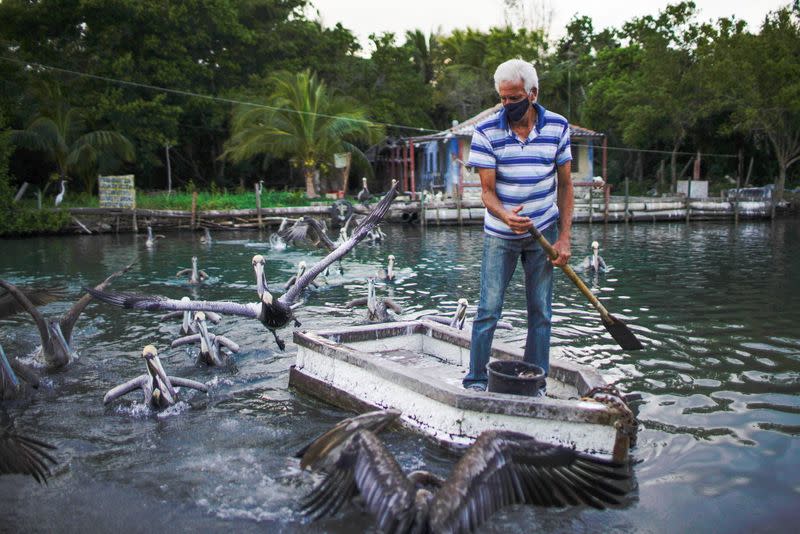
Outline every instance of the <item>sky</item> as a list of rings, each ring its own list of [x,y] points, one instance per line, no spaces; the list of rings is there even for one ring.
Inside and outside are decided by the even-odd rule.
[[[357,36],[366,52],[371,53],[367,46],[369,34],[391,31],[402,37],[406,30],[419,29],[426,33],[439,29],[446,34],[456,28],[470,27],[484,30],[504,23],[503,0],[312,0],[324,25],[329,28],[339,22]],[[655,15],[670,3],[678,3],[665,0],[571,0],[561,2],[550,0],[526,0],[529,5],[549,7],[552,14],[550,30],[551,38],[558,39],[564,35],[564,27],[575,14],[591,16],[596,31],[609,27],[619,28],[626,20],[646,15]],[[698,20],[705,21],[733,15],[747,22],[751,31],[757,31],[763,18],[768,12],[790,3],[790,0],[694,0],[700,12]]]

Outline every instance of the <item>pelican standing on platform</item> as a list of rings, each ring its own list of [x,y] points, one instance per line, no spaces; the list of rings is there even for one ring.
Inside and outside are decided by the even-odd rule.
[[[376,519],[378,529],[383,532],[402,533],[472,532],[487,521],[496,511],[513,504],[529,504],[553,507],[584,504],[599,509],[620,503],[626,492],[623,482],[630,478],[623,465],[591,456],[566,447],[540,442],[528,435],[510,431],[484,431],[456,464],[446,481],[427,471],[415,471],[406,475],[375,433],[400,417],[400,411],[388,410],[360,415],[341,422],[298,453],[301,467],[324,473],[324,479],[304,499],[303,512],[315,519],[335,515],[351,499],[360,495],[366,508]]]
[[[402,307],[390,298],[377,298],[375,288],[375,281],[372,277],[368,281],[368,286],[367,297],[354,299],[346,303],[344,307],[351,308],[357,306],[367,305],[368,313],[367,318],[369,322],[389,322],[395,320],[389,313],[389,309],[398,314],[402,314]]]
[[[460,298],[457,302],[457,306],[455,311],[452,316],[448,317],[439,315],[426,315],[422,317],[460,330],[471,330],[471,325],[466,324],[466,316],[468,305],[468,301],[464,298]],[[513,326],[507,322],[498,320],[496,327],[497,329],[512,330]]]
[[[191,301],[187,302],[156,296],[106,292],[86,289],[95,297],[105,302],[121,307],[153,311],[157,310],[170,311],[184,310],[195,311],[212,311],[224,314],[235,315],[257,319],[272,333],[279,348],[284,351],[285,343],[277,336],[277,330],[286,326],[293,321],[296,327],[300,325],[294,315],[294,309],[300,305],[297,301],[304,289],[321,273],[334,262],[339,260],[357,245],[380,220],[384,217],[397,193],[397,182],[393,181],[392,187],[364,221],[353,232],[349,240],[338,247],[308,269],[289,290],[276,299],[269,290],[264,271],[264,259],[261,255],[254,256],[252,263],[254,268],[259,296],[259,302],[246,304],[224,301]]]
[[[144,403],[150,407],[157,410],[163,409],[173,405],[178,402],[178,393],[174,386],[190,388],[204,392],[209,391],[205,384],[191,380],[167,375],[159,358],[157,349],[152,345],[148,345],[143,349],[142,357],[145,361],[147,373],[139,376],[108,391],[104,397],[103,403],[107,404],[124,395],[137,389],[142,389]]]
[[[198,258],[194,255],[191,260],[192,267],[188,269],[183,269],[176,273],[176,277],[188,276],[188,283],[194,285],[200,284],[209,278],[209,275],[204,271],[198,269]]]
[[[240,349],[239,345],[228,338],[224,336],[212,334],[208,330],[206,322],[206,314],[203,312],[196,312],[194,319],[194,329],[198,333],[175,339],[171,345],[171,349],[178,346],[200,342],[201,347],[197,357],[197,362],[211,366],[221,366],[230,362],[230,356],[225,354],[222,350],[223,346],[232,353],[238,353]]]
[[[33,318],[39,331],[42,345],[37,355],[50,370],[58,369],[67,365],[75,357],[75,353],[70,345],[72,332],[75,324],[82,312],[92,299],[92,294],[83,295],[72,307],[67,313],[62,316],[53,318],[45,318],[41,312],[30,302],[23,292],[13,285],[0,279],[0,286],[7,290]],[[94,287],[94,291],[104,291],[112,281],[128,271],[134,265],[131,263],[119,271],[115,272],[100,284]]]
[[[151,248],[155,246],[157,239],[162,239],[166,237],[160,234],[154,235],[151,227],[147,225],[147,238],[145,243],[146,247]]]

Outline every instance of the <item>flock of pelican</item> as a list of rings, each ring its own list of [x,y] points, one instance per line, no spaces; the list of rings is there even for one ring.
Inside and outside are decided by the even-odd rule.
[[[321,472],[324,478],[304,499],[302,511],[314,520],[335,514],[358,495],[367,511],[375,516],[378,528],[385,532],[470,532],[485,522],[494,512],[509,504],[533,504],[544,506],[588,505],[598,508],[621,503],[629,476],[626,466],[539,441],[528,435],[503,431],[483,432],[455,466],[447,481],[423,470],[406,475],[376,434],[399,417],[398,411],[377,411],[345,420],[298,452],[301,468]],[[108,291],[109,284],[132,268],[131,263],[93,287],[83,287],[86,292],[65,315],[46,318],[36,307],[60,299],[60,291],[21,288],[0,279],[0,318],[24,311],[31,315],[39,331],[41,343],[36,355],[48,372],[65,367],[76,357],[70,341],[76,321],[93,298],[123,308],[165,312],[160,321],[181,320],[179,335],[170,346],[199,345],[196,363],[211,366],[230,365],[240,346],[227,337],[209,332],[209,323],[218,324],[225,314],[256,319],[268,330],[281,350],[286,348],[277,331],[290,325],[301,325],[295,316],[303,291],[316,286],[315,278],[326,275],[335,262],[342,273],[341,259],[363,239],[381,239],[377,225],[387,212],[396,192],[396,183],[367,216],[361,219],[350,234],[344,226],[336,242],[331,241],[323,224],[309,217],[300,218],[290,226],[286,220],[270,245],[280,248],[302,240],[329,251],[325,258],[310,266],[301,260],[296,273],[283,286],[284,294],[274,295],[266,278],[264,255],[254,255],[252,262],[257,300],[253,302],[207,301]],[[143,404],[157,411],[177,404],[183,389],[208,392],[207,384],[167,374],[155,345],[149,344],[141,352],[144,373],[110,389],[102,399],[107,405],[130,393],[140,391]],[[2,425],[0,432],[0,474],[25,474],[45,483],[55,447]],[[369,322],[387,322],[402,314],[402,307],[390,298],[376,296],[376,281],[396,281],[395,256],[389,254],[387,265],[367,280],[367,297],[350,300],[345,307],[366,306]],[[8,358],[0,344],[0,398],[12,398],[22,390],[24,381],[31,387],[38,387],[38,373],[15,358]],[[466,321],[468,302],[461,297],[452,316],[433,316],[429,318],[458,329],[470,328]],[[180,270],[176,276],[187,276],[189,284],[201,284],[209,278],[192,257],[192,268]],[[595,247],[591,265],[596,271],[605,266]],[[152,247],[159,237],[148,227],[147,247]],[[203,241],[211,244],[211,235],[206,231]],[[499,323],[499,328],[512,328],[508,323]]]

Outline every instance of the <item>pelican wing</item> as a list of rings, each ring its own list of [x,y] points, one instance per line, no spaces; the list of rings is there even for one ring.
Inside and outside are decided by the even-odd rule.
[[[12,284],[4,280],[0,279],[0,287],[4,288],[11,297],[16,300],[20,307],[29,313],[34,320],[40,333],[40,336],[43,342],[48,339],[49,334],[45,320],[43,315],[27,297],[24,292]]]
[[[384,298],[383,301],[387,308],[393,311],[398,314],[402,314],[402,308],[400,305],[390,298]]]
[[[188,269],[183,269],[177,272],[175,276],[178,277],[191,275],[192,273],[192,269],[190,268],[186,268]]]
[[[147,374],[142,374],[137,377],[115,387],[108,391],[104,397],[103,403],[107,404],[137,389],[140,389],[147,385],[150,380],[150,376]]]
[[[64,295],[62,289],[36,288],[18,288],[33,306],[39,306],[61,299]],[[12,293],[7,290],[0,295],[0,319],[10,316],[23,311],[27,311],[26,309]]]
[[[279,231],[279,235],[287,242],[294,242],[306,240],[312,241],[316,245],[322,242],[327,249],[334,250],[336,246],[327,235],[325,230],[319,222],[311,217],[305,216],[297,220],[292,226]]]
[[[260,304],[243,304],[225,301],[189,301],[170,299],[162,296],[140,295],[128,293],[100,291],[84,287],[92,296],[102,301],[119,307],[152,311],[174,311],[178,310],[199,311],[209,311],[252,318],[258,318],[260,311]]]
[[[593,457],[565,447],[540,442],[525,434],[507,431],[486,431],[481,434],[472,446],[456,465],[451,475],[432,500],[430,510],[430,526],[432,532],[468,532],[474,530],[502,507],[513,504],[532,504],[544,506],[560,506],[584,504],[600,509],[609,504],[619,504],[619,499],[626,493],[617,482],[628,478],[621,464]]]
[[[395,459],[379,439],[371,431],[362,429],[357,431],[344,448],[338,460],[329,471],[323,481],[306,496],[303,503],[303,512],[316,519],[337,513],[351,498],[360,493],[364,500],[366,507],[376,518],[379,530],[386,532],[407,532],[414,518],[413,510],[415,498],[415,488],[405,475]]]
[[[22,474],[31,476],[40,483],[46,482],[46,478],[49,473],[47,462],[57,464],[56,460],[46,451],[56,449],[56,447],[40,440],[18,434],[9,428],[5,428],[0,434],[0,474]]]
[[[206,319],[214,324],[220,324],[222,317],[218,314],[207,310],[205,311],[206,315]]]
[[[219,335],[221,336],[214,336],[213,338],[217,345],[226,347],[229,350],[234,353],[238,353],[240,350],[240,346],[229,338]]]
[[[350,308],[358,306],[362,306],[366,305],[368,301],[368,297],[363,297],[359,298],[353,299],[344,304],[346,308]]]
[[[92,299],[92,294],[87,294],[82,296],[60,320],[60,324],[63,336],[68,342],[71,338],[71,332],[76,322],[80,315]],[[133,261],[121,269],[115,272],[108,277],[101,283],[94,287],[96,291],[104,291],[114,280],[130,270],[137,261],[135,258]]]
[[[199,275],[203,280],[208,279],[211,277],[203,270],[199,270]]]
[[[201,334],[191,334],[193,335],[184,336],[176,339],[171,342],[171,349],[181,345],[198,343],[201,338]]]
[[[177,318],[182,318],[184,312],[182,311],[173,311],[175,312],[170,312],[163,315],[159,318],[159,321],[165,321]]]
[[[204,392],[208,392],[208,387],[206,384],[196,381],[188,379],[177,377],[170,376],[169,379],[173,386],[184,387],[197,390]]]
[[[366,218],[354,229],[349,239],[331,252],[324,258],[309,268],[284,295],[278,299],[287,304],[291,304],[298,298],[303,290],[321,273],[335,261],[341,259],[361,241],[366,237],[369,232],[377,223],[381,221],[388,211],[393,200],[397,195],[397,184],[395,183],[380,202],[376,205]]]

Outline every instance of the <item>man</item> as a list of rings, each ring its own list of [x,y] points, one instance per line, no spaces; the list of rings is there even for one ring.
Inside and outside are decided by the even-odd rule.
[[[475,127],[468,164],[478,169],[482,187],[482,199],[486,208],[479,306],[473,325],[469,372],[462,382],[467,389],[485,390],[487,381],[486,365],[489,360],[494,331],[502,310],[505,291],[520,258],[525,272],[528,328],[524,359],[548,371],[552,307],[553,266],[564,266],[570,258],[570,236],[573,206],[573,188],[570,174],[571,166],[570,133],[567,119],[538,105],[538,76],[532,64],[518,59],[501,63],[494,75],[496,89],[504,108]],[[537,227],[559,253],[558,259],[552,262],[528,231],[533,225]]]

